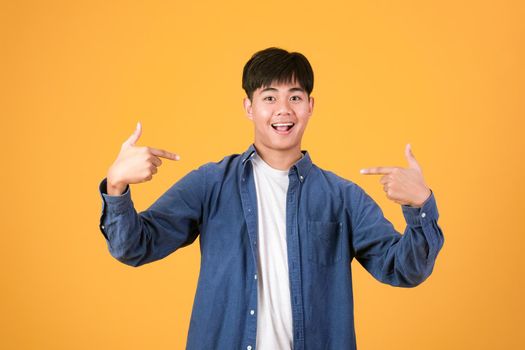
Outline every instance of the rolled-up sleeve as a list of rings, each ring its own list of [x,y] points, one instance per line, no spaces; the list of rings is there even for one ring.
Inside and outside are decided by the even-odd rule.
[[[444,243],[443,233],[437,222],[439,215],[434,193],[431,189],[431,194],[420,208],[403,205],[401,207],[407,225],[403,234],[396,231],[391,222],[387,220],[378,204],[359,186],[354,185],[347,192],[350,207],[348,211],[351,221],[351,238],[355,257],[377,280],[394,286],[409,287],[417,286],[429,277],[432,272],[437,256]]]
[[[106,240],[110,254],[121,262],[131,266],[138,266],[164,258],[179,248],[191,244],[198,236],[202,220],[203,203],[206,183],[205,167],[201,166],[186,175],[173,185],[146,210],[138,213],[134,207],[131,197],[131,191],[129,184],[121,195],[113,196],[107,194],[107,177],[99,183],[99,190],[102,200],[102,209],[99,227]]]

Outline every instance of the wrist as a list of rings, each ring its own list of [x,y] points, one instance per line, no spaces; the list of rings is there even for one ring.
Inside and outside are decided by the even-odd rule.
[[[421,208],[428,199],[429,197],[430,199],[431,191],[428,187],[425,196],[422,196],[422,200],[418,201],[419,202],[413,203],[411,205],[412,207]]]
[[[112,178],[108,176],[107,179],[107,194],[110,195],[120,195],[125,191],[127,184],[122,182],[116,181]]]

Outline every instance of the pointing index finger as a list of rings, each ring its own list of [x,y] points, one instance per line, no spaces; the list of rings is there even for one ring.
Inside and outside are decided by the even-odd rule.
[[[151,153],[155,155],[156,156],[172,160],[179,160],[180,158],[180,156],[174,153],[173,153],[160,149],[151,148]]]
[[[365,168],[360,170],[361,175],[362,174],[369,175],[384,175],[389,174],[397,167],[373,167],[371,168]]]

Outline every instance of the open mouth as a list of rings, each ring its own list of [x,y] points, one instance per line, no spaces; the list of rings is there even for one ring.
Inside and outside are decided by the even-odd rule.
[[[294,126],[295,124],[292,122],[287,122],[285,123],[274,123],[270,125],[274,128],[274,129],[280,133],[286,133],[291,130]]]

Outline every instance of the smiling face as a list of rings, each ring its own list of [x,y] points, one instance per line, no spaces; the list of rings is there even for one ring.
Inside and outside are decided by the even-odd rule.
[[[253,121],[255,129],[255,146],[259,149],[278,151],[300,152],[301,148],[301,142],[303,134],[313,110],[313,97],[309,97],[306,91],[296,82],[282,83],[273,82],[270,86],[261,87],[255,90],[251,100],[248,98],[244,98],[244,106],[247,117]]]

